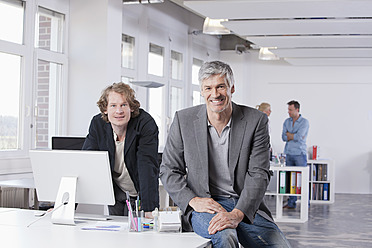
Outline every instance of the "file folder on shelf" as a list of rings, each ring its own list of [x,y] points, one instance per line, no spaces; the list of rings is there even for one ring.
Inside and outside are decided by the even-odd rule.
[[[329,190],[329,184],[327,183],[326,182],[323,186],[323,200],[328,201],[329,199],[328,200]]]
[[[319,181],[317,180],[318,174],[318,164],[314,164],[313,167],[312,175],[313,175],[312,181]]]
[[[284,193],[282,194],[286,193],[286,171],[280,171],[279,174],[279,193]]]
[[[301,194],[301,177],[302,175],[300,171],[299,171],[297,172],[296,173],[296,194]]]
[[[296,194],[296,171],[291,171],[290,174],[290,194]]]

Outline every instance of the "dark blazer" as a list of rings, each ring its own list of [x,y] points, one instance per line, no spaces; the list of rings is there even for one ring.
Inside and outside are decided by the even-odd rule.
[[[183,227],[185,231],[192,230],[189,219],[193,210],[188,204],[193,197],[211,197],[209,189],[208,152],[208,145],[207,112],[205,104],[176,112],[167,140],[160,169],[160,178],[165,188],[173,200],[181,209],[184,213],[184,223]],[[231,128],[229,142],[229,169],[231,178],[234,184],[234,190],[239,196],[236,208],[242,211],[245,215],[244,222],[252,223],[257,212],[268,220],[273,221],[271,214],[263,200],[267,186],[270,180],[269,165],[269,147],[268,120],[267,115],[253,108],[233,104]]]
[[[128,124],[124,147],[124,158],[126,166],[136,189],[140,196],[141,202],[141,209],[145,211],[151,211],[159,206],[159,194],[158,190],[159,184],[158,180],[159,176],[158,147],[158,128],[153,118],[146,112],[140,108],[140,114],[135,118],[131,118]],[[111,171],[113,171],[115,162],[115,143],[111,123],[107,123],[101,118],[101,114],[97,114],[92,119],[86,139],[82,149],[85,150],[93,150],[108,151],[110,161]],[[125,194],[114,182],[115,198],[120,201],[126,199]]]

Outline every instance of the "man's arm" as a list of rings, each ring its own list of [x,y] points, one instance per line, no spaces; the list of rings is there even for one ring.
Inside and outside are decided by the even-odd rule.
[[[250,150],[242,151],[248,153],[247,158],[248,167],[245,173],[244,186],[242,190],[237,204],[235,208],[241,210],[245,215],[246,219],[249,223],[253,223],[254,217],[261,204],[270,180],[269,163],[269,150],[270,146],[269,141],[269,137],[267,125],[268,119],[266,115],[262,115],[256,124],[256,127],[253,134]]]
[[[158,128],[153,118],[149,116],[149,118],[144,119],[140,130],[134,130],[140,133],[138,134],[137,159],[137,166],[140,188],[141,199],[143,199],[141,202],[141,207],[144,211],[149,212],[153,210],[157,207],[159,207],[159,194],[158,190],[159,184],[158,178],[159,178],[158,146]]]
[[[293,134],[293,139],[295,142],[299,141],[304,140],[306,139],[306,135],[308,131],[309,127],[309,123],[308,120],[304,119],[303,119],[296,133]]]
[[[294,134],[289,132],[286,132],[287,140],[288,141],[290,141],[294,139]]]
[[[99,149],[98,145],[97,136],[98,134],[96,129],[96,125],[97,125],[95,117],[93,117],[90,124],[88,134],[83,145],[82,150],[97,150]]]
[[[282,140],[285,142],[289,141],[288,138],[287,134],[288,132],[288,128],[287,130],[286,123],[287,122],[286,120],[283,124],[282,135]]]
[[[160,178],[166,191],[168,192],[171,197],[177,204],[184,213],[186,213],[186,211],[189,207],[189,203],[193,198],[198,196],[189,188],[186,177],[187,172],[184,155],[184,149],[183,138],[181,132],[180,122],[178,112],[176,112],[173,122],[170,128],[168,136],[166,145],[163,152],[162,163],[160,167]]]

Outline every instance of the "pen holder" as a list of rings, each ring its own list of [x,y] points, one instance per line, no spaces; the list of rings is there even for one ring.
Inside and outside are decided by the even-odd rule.
[[[136,212],[132,212],[128,214],[128,221],[129,231],[132,232],[141,232],[142,230],[142,220],[141,216],[137,216],[137,214]]]

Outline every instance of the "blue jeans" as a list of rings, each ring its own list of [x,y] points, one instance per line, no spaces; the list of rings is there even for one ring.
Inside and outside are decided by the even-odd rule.
[[[277,226],[276,224],[264,218],[258,214],[256,214],[253,225],[242,222],[238,225],[236,229],[232,229],[228,228],[211,235],[208,233],[209,221],[217,214],[203,213],[193,211],[191,219],[191,223],[195,233],[205,238],[211,239],[214,248],[218,248],[239,247],[239,243],[245,247],[291,247],[284,235]],[[235,198],[225,198],[219,197],[214,199],[229,212],[233,210],[238,200]]]
[[[286,154],[286,166],[307,166],[307,156],[306,154],[300,155],[290,155]],[[289,196],[288,202],[288,206],[291,207],[295,208],[296,206],[297,196]]]

